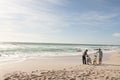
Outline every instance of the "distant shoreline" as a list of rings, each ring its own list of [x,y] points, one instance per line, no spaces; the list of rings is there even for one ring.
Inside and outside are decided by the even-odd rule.
[[[41,42],[0,42],[0,43],[4,43],[5,45],[5,43],[10,44],[8,43],[12,44],[10,43],[15,44],[41,44],[54,45],[83,45],[86,46],[84,45],[91,46],[120,46],[120,45],[115,45],[117,44],[113,45],[115,44],[81,44],[77,43],[79,44],[75,43],[53,43]]]

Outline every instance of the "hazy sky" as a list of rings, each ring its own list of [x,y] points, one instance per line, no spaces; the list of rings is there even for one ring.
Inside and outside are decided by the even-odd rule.
[[[0,41],[15,41],[19,42],[23,41],[28,42],[45,42],[70,43],[77,43],[86,44],[90,43],[101,44],[120,44],[120,0],[0,0]]]

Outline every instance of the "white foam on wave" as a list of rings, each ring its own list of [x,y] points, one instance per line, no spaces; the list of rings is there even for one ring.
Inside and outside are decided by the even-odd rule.
[[[11,63],[14,63],[26,60],[26,58],[18,56],[19,55],[2,55],[0,58],[0,65]]]
[[[69,56],[82,55],[86,48],[87,50],[88,48],[88,54],[92,54],[97,52],[99,48],[101,48],[104,54],[105,53],[109,53],[120,52],[120,46],[92,46],[88,45],[90,46],[84,45],[38,45],[30,44],[32,45],[22,44],[23,45],[16,44],[12,45],[14,44],[0,44],[0,55],[1,53],[0,60],[0,64],[11,62],[15,62],[22,61],[28,59],[30,59],[38,57],[43,58],[41,57],[54,56]]]

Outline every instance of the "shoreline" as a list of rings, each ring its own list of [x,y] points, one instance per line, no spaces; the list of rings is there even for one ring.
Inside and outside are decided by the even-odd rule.
[[[12,73],[17,71],[29,73],[31,74],[32,71],[41,70],[45,70],[47,71],[52,70],[57,71],[62,70],[64,69],[69,70],[70,68],[75,69],[78,67],[82,68],[80,69],[84,68],[83,69],[87,67],[90,68],[88,67],[92,67],[95,65],[82,65],[81,56],[74,56],[70,57],[71,56],[67,57],[59,57],[51,58],[47,59],[49,58],[42,60],[44,59],[38,59],[24,60],[26,61],[16,63],[8,64],[0,66],[1,76],[1,80],[6,77],[4,76],[9,73],[12,74]],[[116,61],[116,59],[119,60],[119,58],[120,54],[118,53],[114,53],[112,54],[107,54],[103,55],[106,57],[106,60],[104,60],[102,65],[95,66],[96,68],[100,67],[104,68],[105,67],[117,67],[119,66],[120,68],[120,62],[118,61]],[[113,68],[112,68],[113,70],[115,69]],[[115,60],[112,59],[114,58]],[[80,70],[79,68],[78,70]],[[119,68],[118,70],[120,70]],[[117,63],[114,63],[115,62]]]

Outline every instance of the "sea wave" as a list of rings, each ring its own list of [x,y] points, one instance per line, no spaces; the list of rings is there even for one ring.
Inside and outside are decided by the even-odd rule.
[[[109,53],[120,52],[120,46],[118,45],[97,45],[91,44],[93,45],[87,44],[61,44],[45,43],[0,43],[0,63],[6,62],[9,61],[16,61],[23,60],[35,57],[39,57],[52,56],[69,56],[78,55],[82,55],[82,53],[86,50],[84,49],[88,49],[88,54],[91,54],[97,52],[100,47],[104,53]]]

